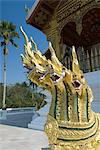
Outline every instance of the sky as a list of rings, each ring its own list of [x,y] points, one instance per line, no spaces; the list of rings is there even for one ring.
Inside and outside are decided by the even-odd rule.
[[[37,29],[26,23],[26,17],[27,15],[25,11],[25,5],[29,8],[31,8],[34,3],[35,0],[0,0],[0,20],[3,20],[11,22],[15,25],[16,25],[16,30],[19,34],[20,35],[20,39],[17,39],[16,37],[15,41],[19,46],[19,48],[17,49],[14,47],[10,45],[9,44],[8,50],[9,48],[9,52],[6,60],[7,64],[7,84],[14,84],[19,82],[20,83],[25,82],[23,81],[28,81],[27,78],[26,70],[23,67],[21,59],[20,54],[23,53],[24,49],[24,39],[20,31],[19,27],[22,26],[26,33],[27,33],[28,37],[32,36],[37,45],[39,50],[43,53],[47,49],[48,45],[48,43],[46,39],[46,37],[42,32]],[[2,50],[0,47],[0,82],[4,83],[3,82],[3,57]]]

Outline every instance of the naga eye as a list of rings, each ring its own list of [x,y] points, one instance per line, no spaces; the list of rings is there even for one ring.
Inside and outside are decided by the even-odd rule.
[[[77,75],[73,75],[73,78],[77,77]]]
[[[36,67],[36,64],[33,64],[34,67]]]
[[[85,76],[81,75],[81,79],[82,78]]]

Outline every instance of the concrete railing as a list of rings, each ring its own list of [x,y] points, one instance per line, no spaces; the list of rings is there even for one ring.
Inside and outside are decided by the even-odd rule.
[[[35,108],[33,107],[27,107],[25,108],[8,108],[4,111],[6,111],[6,115],[10,115],[19,114],[31,113],[35,113]],[[0,117],[2,117],[3,111],[5,110],[0,109]]]
[[[17,114],[22,113],[32,113],[36,110],[35,109],[34,107],[28,107],[24,108],[7,108],[7,113],[10,114],[14,114],[19,113]]]

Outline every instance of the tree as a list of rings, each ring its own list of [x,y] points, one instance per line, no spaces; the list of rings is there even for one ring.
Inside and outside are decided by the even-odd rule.
[[[24,83],[16,83],[15,85],[11,85],[8,87],[7,85],[7,92],[6,101],[7,107],[16,107],[14,108],[19,107],[28,107],[32,106],[30,107],[34,106],[34,102],[32,100],[32,89],[28,86],[26,82],[22,82]]]
[[[5,103],[6,93],[6,57],[8,54],[8,45],[11,43],[14,47],[18,48],[18,45],[14,42],[14,38],[16,37],[19,38],[19,36],[17,32],[16,31],[16,26],[9,22],[5,21],[0,21],[0,39],[1,43],[0,41],[0,46],[3,47],[4,62],[4,81],[3,85],[4,83],[3,94],[3,109],[7,108],[6,107]]]
[[[43,107],[43,106],[47,104],[47,102],[45,100],[46,96],[45,95],[41,93],[37,93],[36,90],[32,89],[32,87],[25,82],[21,83],[17,83],[14,85],[8,85],[6,86],[7,90],[6,95],[6,107],[9,108],[27,107],[35,107],[36,109],[37,110],[38,110]],[[3,85],[4,84],[0,83],[0,110],[2,107],[2,103]]]

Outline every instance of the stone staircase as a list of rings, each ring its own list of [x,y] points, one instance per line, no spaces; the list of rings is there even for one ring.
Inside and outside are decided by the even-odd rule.
[[[49,110],[52,97],[49,91],[45,90],[40,93],[43,93],[45,96],[46,94],[46,99],[45,99],[47,102],[47,104],[42,108],[38,111],[37,110],[37,114],[39,114],[34,120],[34,116],[33,115],[32,121],[28,124],[28,128],[39,130],[44,130],[45,122],[46,124],[47,117]]]

